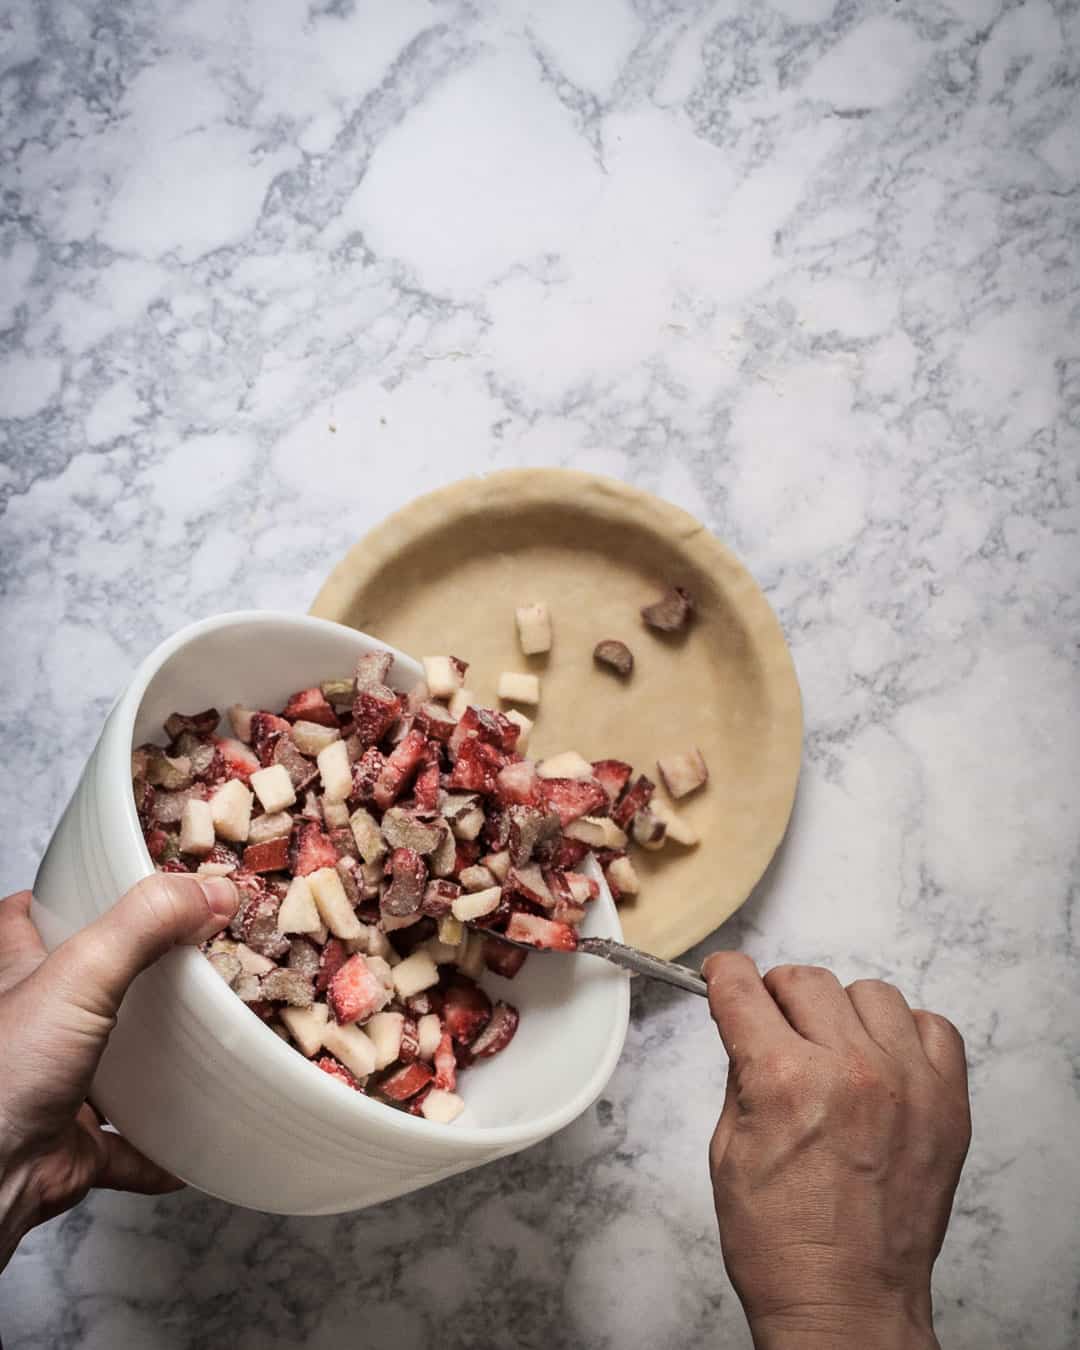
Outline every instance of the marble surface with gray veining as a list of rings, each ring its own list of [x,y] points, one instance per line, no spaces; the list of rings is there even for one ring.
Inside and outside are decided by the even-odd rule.
[[[1080,1333],[1080,981],[1078,975],[1080,276],[1080,12],[1074,0],[332,0],[133,0],[129,3],[0,2],[0,426],[4,886],[26,885],[110,703],[136,659],[183,622],[238,605],[306,607],[329,566],[368,526],[419,491],[476,470],[561,463],[621,476],[690,508],[742,555],[766,588],[789,634],[806,698],[805,772],[788,845],[755,898],[707,945],[741,945],[761,962],[822,961],[846,978],[884,975],[961,1025],[970,1050],[976,1138],[935,1282],[940,1333],[949,1350],[1076,1347]],[[9,1350],[547,1347],[747,1347],[749,1338],[718,1258],[704,1153],[723,1087],[724,1059],[699,1002],[655,988],[637,991],[627,1051],[603,1099],[565,1133],[528,1153],[360,1215],[316,1221],[263,1217],[188,1193],[155,1202],[104,1193],[32,1235],[0,1280],[0,1331]]]

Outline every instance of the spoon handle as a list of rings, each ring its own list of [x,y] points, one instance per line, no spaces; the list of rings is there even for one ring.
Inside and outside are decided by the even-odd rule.
[[[698,973],[683,965],[661,959],[611,939],[595,937],[579,937],[577,951],[600,957],[630,971],[656,979],[700,996],[707,996],[707,986],[705,981]]]

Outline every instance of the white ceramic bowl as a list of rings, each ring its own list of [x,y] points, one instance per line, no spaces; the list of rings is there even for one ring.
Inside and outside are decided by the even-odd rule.
[[[93,1085],[93,1099],[119,1129],[149,1156],[194,1186],[237,1204],[278,1213],[327,1214],[369,1206],[529,1146],[559,1130],[586,1109],[603,1089],[621,1052],[628,1021],[628,990],[625,975],[595,959],[535,955],[513,982],[487,976],[483,983],[521,1008],[521,1027],[506,1052],[467,1071],[462,1087],[467,1109],[454,1125],[443,1126],[393,1110],[350,1090],[318,1070],[245,1008],[198,952],[177,949],[133,984]],[[244,611],[193,624],[163,643],[143,662],[114,706],[36,877],[34,917],[49,948],[103,912],[120,894],[153,869],[139,829],[130,782],[131,746],[158,737],[168,712],[243,703],[278,708],[290,692],[351,668],[359,653],[384,645],[351,629],[309,616]],[[591,907],[586,931],[618,938],[621,929],[607,889]],[[417,663],[397,652],[390,680],[402,690],[422,675]]]

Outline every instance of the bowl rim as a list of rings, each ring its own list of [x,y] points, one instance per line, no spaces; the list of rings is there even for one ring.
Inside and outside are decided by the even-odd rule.
[[[437,1139],[459,1145],[464,1153],[513,1149],[552,1135],[581,1115],[602,1092],[621,1056],[629,1026],[629,979],[623,978],[608,982],[614,1013],[613,1032],[596,1067],[572,1098],[555,1110],[514,1125],[445,1125],[395,1110],[332,1079],[258,1018],[244,1025],[263,1045],[269,1070],[283,1074],[308,1073],[308,1091],[325,1105],[324,1115],[339,1115],[345,1102],[359,1118],[404,1131],[406,1135],[427,1142]],[[134,745],[134,727],[148,687],[159,671],[176,653],[205,634],[226,628],[282,621],[302,631],[344,633],[353,642],[392,652],[397,661],[421,671],[415,659],[377,638],[346,625],[311,615],[266,609],[248,609],[218,614],[186,625],[158,644],[141,662],[112,708],[117,733],[103,746],[105,782],[118,784],[127,844],[140,868],[139,877],[153,875],[155,868],[144,841],[130,785],[130,753]],[[251,1016],[194,947],[174,948],[178,975],[191,985],[183,993],[209,1006],[211,1028],[240,1014]],[[601,900],[605,901],[604,913],[614,937],[621,938],[621,927],[611,895],[601,877]]]

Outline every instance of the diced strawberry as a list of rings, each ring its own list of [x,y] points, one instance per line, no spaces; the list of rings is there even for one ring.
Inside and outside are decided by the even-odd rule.
[[[615,802],[625,787],[633,771],[630,764],[614,759],[597,760],[592,763],[593,773],[604,789],[611,803]]]
[[[324,833],[317,822],[301,818],[297,823],[292,834],[292,849],[295,855],[295,861],[292,868],[295,875],[307,875],[323,867],[334,867],[338,859],[338,852],[330,838]]]
[[[448,1030],[443,1035],[434,1056],[435,1077],[434,1087],[448,1091],[454,1091],[456,1087],[456,1078],[457,1064],[451,1035]]]
[[[608,797],[603,787],[596,780],[578,780],[562,778],[541,780],[540,795],[545,808],[556,812],[564,828],[579,817],[608,811]]]
[[[335,1020],[340,1023],[350,1023],[366,1020],[385,1005],[389,997],[388,991],[362,955],[357,954],[350,957],[338,970],[329,982],[328,991],[328,1001]]]
[[[546,884],[546,878],[537,864],[533,863],[520,867],[511,867],[505,883],[506,890],[511,896],[520,898],[547,909],[552,907],[556,898]]]
[[[465,741],[462,745],[450,776],[450,789],[491,793],[494,789],[497,777],[505,762],[502,753],[486,743],[473,738]]]
[[[514,978],[527,958],[528,952],[495,938],[489,937],[484,939],[483,954],[485,965],[494,973],[508,979]]]
[[[518,1011],[514,1006],[501,1001],[495,1004],[490,1021],[470,1047],[471,1054],[476,1058],[493,1056],[506,1048],[515,1035],[520,1019]]]
[[[409,1064],[417,1059],[419,1051],[418,1028],[416,1018],[407,1014],[404,1018],[402,1030],[402,1037],[398,1057],[402,1063]],[[417,995],[416,998],[420,998],[424,995]]]
[[[489,852],[499,852],[507,848],[511,831],[512,819],[509,811],[489,804],[480,839]]]
[[[333,708],[319,687],[313,687],[293,693],[281,714],[283,718],[292,721],[302,720],[335,728],[340,724]]]
[[[283,870],[288,867],[289,841],[288,836],[283,836],[261,843],[249,845],[245,850],[243,856],[243,865],[246,870],[255,873],[262,873]]]
[[[394,1101],[400,1102],[412,1097],[431,1082],[434,1076],[432,1068],[423,1061],[416,1060],[390,1073],[379,1085],[379,1089],[383,1095]]]
[[[377,806],[385,810],[400,796],[419,767],[427,758],[428,742],[419,731],[413,730],[408,733],[387,758],[374,788],[373,799]]]
[[[223,759],[226,777],[239,779],[245,782],[250,778],[250,774],[260,768],[260,759],[247,745],[235,738],[225,737],[216,740],[215,744]]]
[[[337,1080],[359,1092],[363,1092],[364,1088],[354,1075],[338,1061],[327,1053],[312,1061],[318,1068]]]
[[[534,805],[539,801],[540,785],[541,781],[537,773],[535,765],[529,760],[521,760],[507,765],[497,774],[495,785],[495,795],[502,804],[507,805],[515,804],[529,806]]]
[[[376,746],[369,746],[353,765],[353,780],[351,796],[363,803],[373,802],[375,787],[386,764],[386,757]]]
[[[380,908],[384,914],[399,918],[414,914],[420,909],[424,896],[428,878],[427,867],[419,853],[409,848],[395,848],[391,854],[387,869],[392,878],[390,886],[382,896]]]
[[[201,862],[230,867],[233,871],[240,867],[240,858],[238,853],[223,843],[217,842]]]
[[[178,857],[175,857],[158,865],[158,870],[164,872],[183,873],[190,872],[192,869]]]
[[[414,793],[417,809],[423,812],[434,813],[438,810],[440,786],[440,770],[437,758],[432,758],[421,770],[417,777],[414,787]]]
[[[655,790],[655,785],[646,775],[639,775],[633,784],[620,797],[611,811],[611,816],[620,829],[627,830],[635,814],[647,806]]]
[[[273,761],[274,746],[281,735],[290,732],[290,724],[282,718],[267,712],[260,711],[252,715],[251,722],[251,745],[262,766],[269,766]]]
[[[414,710],[414,724],[427,738],[444,743],[448,742],[457,725],[456,721],[450,713],[440,704],[432,702],[423,702]]]
[[[359,689],[384,684],[393,664],[393,655],[385,650],[379,649],[364,653],[358,658],[355,671],[355,687]]]
[[[443,1013],[445,1028],[456,1042],[467,1045],[476,1037],[489,1020],[491,1013],[491,1003],[484,991],[473,981],[459,974],[451,982],[445,991]]]
[[[335,937],[330,937],[322,950],[318,974],[316,978],[316,991],[321,993],[327,990],[332,980],[347,960],[349,954],[344,942]]]
[[[401,697],[385,685],[376,684],[362,688],[358,686],[353,705],[354,733],[365,748],[377,744],[398,719],[402,706]]]
[[[457,756],[466,742],[471,739],[476,739],[506,753],[513,752],[521,731],[519,726],[501,712],[469,706],[458,722],[449,740],[449,748],[452,756]]]
[[[461,896],[462,886],[445,879],[437,878],[428,882],[425,888],[421,908],[425,915],[435,918],[441,918],[450,913],[453,900]]]
[[[481,855],[481,847],[476,841],[456,840],[455,860],[453,870],[454,875],[458,875],[466,868],[475,864]]]
[[[144,831],[144,840],[151,857],[156,863],[165,858],[168,849],[171,842],[175,842],[175,837],[159,827]]]
[[[567,951],[574,951],[577,946],[577,938],[573,929],[566,924],[550,920],[537,915],[515,912],[511,917],[506,930],[506,935],[509,939],[525,942],[539,948]]]

